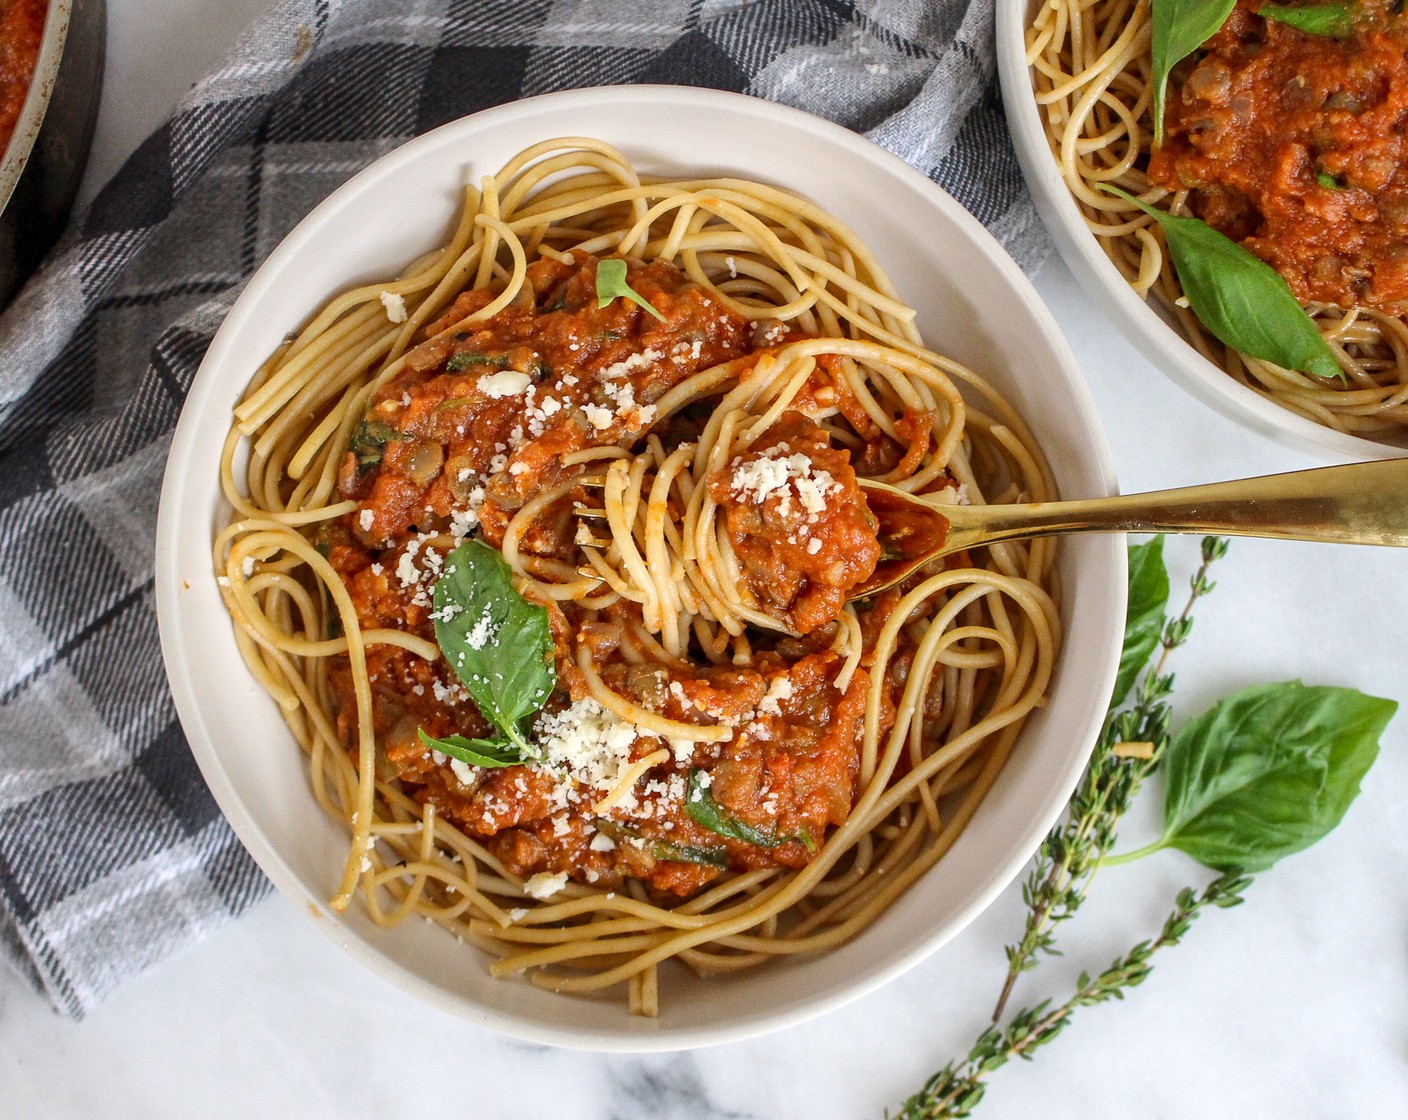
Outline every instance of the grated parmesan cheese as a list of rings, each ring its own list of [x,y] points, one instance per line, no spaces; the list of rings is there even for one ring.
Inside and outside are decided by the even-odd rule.
[[[758,711],[766,714],[781,715],[780,700],[789,699],[793,696],[793,685],[791,679],[786,676],[778,676],[772,680],[765,695],[758,704]]]
[[[540,900],[549,898],[562,890],[566,884],[568,876],[565,871],[554,874],[544,873],[537,873],[524,883],[524,891],[532,897]]]
[[[535,726],[534,734],[547,765],[586,787],[603,792],[612,790],[631,763],[631,749],[638,735],[634,725],[622,719],[590,698],[583,698],[561,711],[541,716]]]
[[[583,407],[583,412],[590,425],[599,430],[609,429],[614,420],[614,414],[608,409],[603,406],[589,404]]]
[[[405,322],[408,317],[404,299],[400,294],[388,291],[382,291],[378,297],[384,308],[386,316],[389,322],[397,324]]]
[[[477,382],[478,389],[484,396],[497,399],[521,394],[532,384],[528,374],[513,370],[504,370],[480,376]]]
[[[810,459],[801,453],[777,454],[769,452],[757,459],[736,463],[733,468],[731,491],[742,500],[763,504],[770,498],[778,498],[778,515],[786,517],[792,512],[792,496],[794,491],[808,521],[815,521],[827,508],[827,496],[840,490],[841,486],[828,471],[815,469]],[[785,450],[780,446],[773,451]]]

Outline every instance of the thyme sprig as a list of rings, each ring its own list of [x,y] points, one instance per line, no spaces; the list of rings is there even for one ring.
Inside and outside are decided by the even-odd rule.
[[[987,1078],[1013,1057],[1029,1058],[1066,1028],[1075,1009],[1118,999],[1148,978],[1154,953],[1180,942],[1203,909],[1238,905],[1256,873],[1315,842],[1335,827],[1359,791],[1359,783],[1378,753],[1378,740],[1398,705],[1348,688],[1308,687],[1297,681],[1243,688],[1170,735],[1173,675],[1166,670],[1169,657],[1191,635],[1194,605],[1215,588],[1208,571],[1228,550],[1225,539],[1207,537],[1182,612],[1167,619],[1168,588],[1160,538],[1131,549],[1131,592],[1125,646],[1109,716],[1065,817],[1045,838],[1022,890],[1027,912],[1022,938],[1007,948],[1008,969],[991,1022],[963,1059],[950,1062],[905,1103],[893,1120],[959,1120],[970,1115],[984,1096]],[[1055,929],[1078,911],[1099,868],[1133,860],[1165,847],[1178,847],[1218,874],[1205,887],[1181,889],[1158,935],[1138,944],[1096,976],[1082,971],[1071,994],[1060,1004],[1048,999],[1001,1020],[1019,975],[1037,966],[1043,954],[1056,956]],[[1119,857],[1109,856],[1123,815],[1147,778],[1164,764],[1164,835],[1154,843]]]
[[[1014,1057],[1030,1058],[1037,1049],[1053,1040],[1066,1028],[1075,1009],[1124,998],[1125,991],[1142,983],[1152,970],[1152,958],[1158,950],[1179,944],[1201,912],[1209,906],[1228,908],[1240,904],[1251,878],[1238,872],[1224,872],[1198,892],[1186,887],[1180,893],[1158,936],[1138,944],[1096,976],[1083,972],[1077,980],[1074,992],[1059,1005],[1047,1000],[1016,1013],[1005,1027],[991,1026],[981,1034],[964,1060],[951,1062],[931,1078],[917,1094],[909,1099],[893,1120],[958,1120],[970,1116],[986,1092],[986,1077]]]
[[[1022,887],[1028,916],[1021,940],[1007,947],[1008,971],[991,1019],[999,1023],[1019,975],[1037,965],[1040,955],[1060,955],[1055,946],[1055,927],[1072,917],[1084,900],[1093,875],[1117,839],[1117,825],[1144,781],[1157,767],[1168,738],[1171,713],[1169,702],[1175,678],[1165,670],[1171,653],[1186,642],[1193,627],[1193,606],[1216,586],[1207,576],[1211,565],[1226,554],[1228,541],[1211,536],[1203,540],[1201,564],[1191,578],[1189,595],[1180,615],[1164,624],[1158,644],[1159,660],[1141,679],[1131,704],[1108,715],[1090,761],[1063,820],[1048,834]],[[1161,538],[1139,548],[1161,550]]]

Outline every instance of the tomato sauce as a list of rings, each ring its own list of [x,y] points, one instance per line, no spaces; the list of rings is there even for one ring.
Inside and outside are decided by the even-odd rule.
[[[797,867],[809,862],[828,829],[844,822],[854,801],[869,673],[862,667],[838,688],[841,659],[829,649],[846,582],[872,567],[880,549],[846,452],[830,449],[817,426],[798,413],[786,413],[756,447],[803,455],[834,484],[818,549],[788,543],[785,517],[770,524],[725,492],[731,540],[748,565],[751,588],[808,636],[756,642],[750,666],[657,660],[629,644],[631,604],[590,611],[571,601],[545,603],[557,652],[558,685],[536,729],[589,698],[573,652],[586,646],[593,667],[614,692],[673,721],[733,727],[725,743],[672,744],[669,761],[652,766],[626,803],[598,812],[590,799],[564,801],[559,776],[539,764],[483,768],[454,763],[426,747],[418,735],[484,737],[492,731],[443,659],[430,662],[394,646],[375,644],[367,651],[379,772],[459,825],[519,877],[560,874],[610,889],[630,878],[679,896],[695,892],[726,868]],[[339,488],[359,509],[325,528],[318,545],[348,587],[362,629],[395,627],[434,641],[430,588],[449,550],[468,534],[501,548],[508,521],[533,496],[572,481],[562,455],[589,447],[634,447],[652,432],[667,448],[698,437],[709,414],[686,409],[656,424],[655,401],[691,375],[725,362],[744,368],[789,335],[773,324],[765,331],[721,306],[670,264],[631,264],[627,282],[663,316],[659,321],[625,298],[597,306],[594,259],[578,253],[570,264],[544,259],[529,266],[525,290],[515,303],[471,327],[422,342],[396,377],[374,395],[339,468]],[[567,499],[541,512],[519,546],[526,553],[576,566],[582,562],[572,501],[599,502],[599,494],[576,486]],[[358,737],[352,679],[345,657],[330,670],[340,735],[350,745]],[[730,836],[701,823],[686,804],[691,781],[704,784],[718,810],[739,826]],[[471,291],[425,332],[437,336],[485,304],[489,296]],[[837,398],[838,390],[821,366],[804,395]],[[641,734],[629,746],[633,761],[661,751],[662,739]],[[884,455],[897,462],[906,450],[892,446]]]
[[[724,511],[729,540],[743,567],[748,586],[774,616],[785,618],[795,630],[806,634],[838,618],[849,591],[870,577],[881,554],[877,521],[863,501],[848,451],[831,448],[820,428],[798,411],[787,411],[747,452],[709,480],[711,495]],[[763,493],[741,484],[750,468],[775,485]],[[802,464],[800,477],[788,477],[794,461]]]
[[[12,136],[31,84],[45,24],[47,0],[0,0],[0,156],[4,153]]]
[[[1408,114],[1408,27],[1387,0],[1365,0],[1356,6],[1353,27],[1343,39],[1313,35],[1255,14],[1262,0],[1243,0],[1197,56],[1176,68],[1168,89],[1164,143],[1150,156],[1149,179],[1171,190],[1189,189],[1192,212],[1275,267],[1300,301],[1401,311],[1408,306],[1408,182],[1404,129]]]

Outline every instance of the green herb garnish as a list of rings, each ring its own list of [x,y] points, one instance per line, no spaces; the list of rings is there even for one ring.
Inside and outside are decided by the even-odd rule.
[[[1110,706],[1116,707],[1122,703],[1155,649],[1159,647],[1165,622],[1165,613],[1170,591],[1169,580],[1163,560],[1163,536],[1158,536],[1144,544],[1128,548],[1129,564],[1127,614],[1124,640],[1119,668]]]
[[[626,260],[619,258],[606,258],[598,261],[597,265],[595,285],[599,308],[604,307],[617,298],[624,298],[635,303],[654,316],[657,320],[664,321],[665,316],[626,283],[627,265]]]
[[[485,367],[498,371],[508,368],[509,362],[507,355],[501,354],[493,354],[471,351],[458,351],[451,356],[445,368],[451,372],[464,372],[472,368]]]
[[[1359,791],[1359,784],[1378,753],[1378,740],[1398,705],[1348,688],[1304,686],[1299,680],[1242,689],[1185,726],[1170,743],[1162,763],[1166,782],[1164,835],[1147,847],[1105,860],[1107,864],[1127,862],[1166,847],[1180,849],[1214,870],[1260,871],[1318,841],[1338,824]]]
[[[1377,749],[1377,740],[1397,705],[1341,688],[1310,688],[1296,681],[1242,690],[1170,738],[1172,675],[1164,672],[1168,655],[1189,638],[1194,602],[1213,589],[1207,568],[1226,552],[1226,541],[1207,537],[1183,613],[1161,625],[1158,660],[1149,665],[1146,612],[1167,585],[1161,546],[1130,549],[1130,608],[1126,622],[1126,655],[1139,677],[1128,705],[1113,704],[1089,765],[1061,823],[1046,836],[1022,892],[1029,913],[1022,942],[1008,948],[1008,974],[992,1020],[964,1057],[946,1065],[903,1105],[894,1120],[959,1120],[970,1115],[984,1097],[987,1078],[1013,1057],[1028,1058],[1059,1035],[1077,1009],[1117,999],[1150,976],[1155,952],[1179,944],[1201,912],[1238,905],[1252,882],[1250,874],[1319,839],[1340,821]],[[1020,973],[1035,967],[1039,954],[1057,954],[1052,928],[1080,908],[1096,870],[1165,847],[1179,847],[1220,873],[1201,889],[1182,888],[1160,930],[1098,972],[1082,971],[1067,999],[1043,1001],[1003,1019],[1007,999]],[[1120,857],[1107,857],[1122,817],[1141,785],[1162,764],[1166,771],[1165,834],[1157,843]]]
[[[469,540],[448,554],[433,594],[433,618],[437,644],[485,719],[500,733],[493,740],[447,740],[453,749],[435,748],[477,765],[485,765],[455,752],[459,750],[499,760],[488,765],[504,765],[540,757],[537,747],[529,742],[523,730],[524,721],[542,707],[556,684],[554,650],[547,609],[528,603],[513,585],[511,569],[498,552],[481,542]]]
[[[1198,219],[1169,214],[1105,183],[1101,189],[1121,197],[1156,219],[1163,231],[1178,277],[1192,310],[1215,337],[1242,353],[1271,362],[1286,369],[1302,371],[1323,378],[1345,377],[1328,345],[1281,275],[1252,253]]]
[[[442,738],[433,737],[418,727],[418,736],[425,746],[471,765],[489,768],[499,768],[523,763],[527,759],[522,750],[512,743],[500,740],[489,740],[453,735]]]
[[[674,862],[682,862],[725,869],[729,866],[729,858],[726,848],[705,848],[693,845],[685,845],[663,840],[652,840],[647,842],[651,855],[658,860]]]
[[[609,819],[597,820],[597,829],[618,843],[627,842],[638,845],[658,860],[672,862],[682,862],[725,869],[730,865],[727,849],[721,847],[709,848],[683,844],[657,838],[644,838],[638,829]]]
[[[1208,40],[1226,21],[1235,5],[1235,0],[1151,0],[1151,56],[1153,67],[1153,106],[1155,143],[1161,143],[1163,136],[1163,121],[1167,80],[1174,66]]]
[[[706,829],[724,837],[766,848],[772,848],[788,842],[800,842],[809,853],[816,850],[816,841],[806,833],[790,836],[761,830],[749,824],[718,803],[705,782],[704,771],[696,768],[689,773],[686,795],[686,808],[692,819]]]
[[[1351,4],[1330,3],[1310,6],[1289,6],[1277,4],[1264,4],[1257,12],[1262,18],[1279,22],[1311,35],[1339,39],[1347,38],[1353,30],[1355,6]]]
[[[364,472],[381,461],[384,454],[386,443],[406,438],[405,434],[385,422],[373,419],[364,419],[353,432],[348,445],[349,450],[355,455],[359,471]]]
[[[1316,173],[1316,182],[1323,188],[1330,190],[1344,190],[1347,184],[1337,176],[1329,172],[1321,171]]]

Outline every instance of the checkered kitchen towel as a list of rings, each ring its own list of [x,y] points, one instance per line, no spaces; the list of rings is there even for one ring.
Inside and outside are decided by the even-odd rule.
[[[281,237],[328,192],[394,145],[452,119],[518,97],[590,85],[648,82],[713,86],[787,102],[862,132],[925,171],[978,216],[1030,268],[1046,248],[1009,146],[995,81],[991,0],[286,0],[252,27],[225,66],[200,83],[106,188],[0,323],[0,946],[61,1010],[78,1017],[116,984],[226,921],[264,895],[268,885],[237,842],[201,781],[176,720],[161,666],[153,604],[153,535],[159,484],[171,429],[208,341],[246,279]]]

